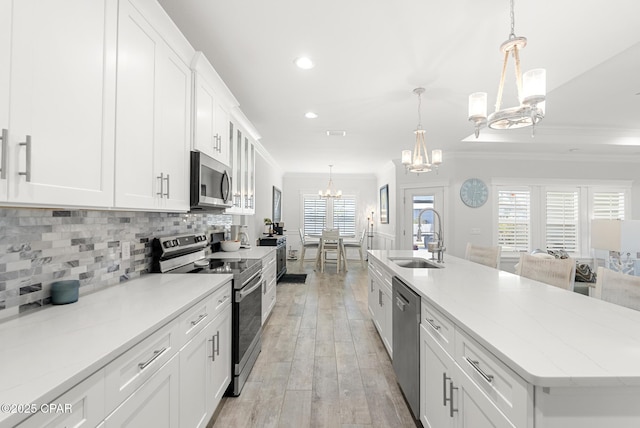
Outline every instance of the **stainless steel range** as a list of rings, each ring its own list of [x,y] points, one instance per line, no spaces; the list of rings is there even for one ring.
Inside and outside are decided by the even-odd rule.
[[[261,259],[238,258],[229,260],[216,258],[215,251],[219,250],[219,234],[213,234],[211,238],[213,254],[207,256],[205,250],[210,242],[205,234],[196,234],[156,238],[152,242],[152,272],[171,273],[233,274],[232,325],[232,365],[233,379],[227,391],[228,395],[238,396],[261,350],[261,326],[262,304],[261,288],[263,284]]]

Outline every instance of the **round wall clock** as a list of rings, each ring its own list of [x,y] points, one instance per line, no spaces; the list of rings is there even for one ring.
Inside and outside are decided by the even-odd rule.
[[[463,183],[460,189],[460,197],[463,203],[468,206],[473,208],[477,208],[485,204],[488,198],[488,187],[482,180],[475,178],[470,178]]]

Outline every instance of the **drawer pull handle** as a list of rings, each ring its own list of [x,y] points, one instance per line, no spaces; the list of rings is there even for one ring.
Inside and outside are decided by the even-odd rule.
[[[494,376],[486,373],[479,367],[479,361],[473,360],[472,361],[469,357],[465,357],[466,361],[489,383],[493,382]]]
[[[138,366],[140,370],[143,370],[154,361],[164,353],[167,349],[168,348],[164,347],[162,349],[154,351],[153,355],[146,361],[142,363],[139,363]]]
[[[207,313],[203,313],[205,314],[201,314],[195,321],[191,321],[191,323],[192,327],[197,325],[205,319],[208,315]]]
[[[223,299],[220,299],[219,298],[218,303],[222,303],[230,298],[229,297],[229,296],[226,295],[221,298]]]
[[[439,331],[441,327],[442,326],[436,325],[434,319],[425,318],[425,319],[430,326],[437,331]]]

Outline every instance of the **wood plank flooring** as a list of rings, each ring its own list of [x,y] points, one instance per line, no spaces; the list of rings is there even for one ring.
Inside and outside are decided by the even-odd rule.
[[[313,271],[313,263],[309,261],[301,268],[299,262],[288,262],[288,273],[308,273],[306,284],[279,284],[277,290],[277,304],[263,329],[261,353],[239,397],[225,397],[213,422],[213,427],[345,427],[417,427],[396,382],[391,362],[370,318],[367,305],[367,288],[368,280],[366,262],[363,267],[358,261],[350,261],[348,273],[336,274],[333,266],[323,273]]]

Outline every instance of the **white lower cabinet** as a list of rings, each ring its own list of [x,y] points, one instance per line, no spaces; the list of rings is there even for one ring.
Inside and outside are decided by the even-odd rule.
[[[114,411],[104,421],[104,428],[137,427],[171,428],[178,426],[179,416],[179,358],[174,356],[137,390],[133,393]]]
[[[275,305],[276,300],[277,268],[277,262],[276,251],[272,251],[266,256],[262,258],[263,273],[262,298],[262,324],[264,325]]]
[[[205,427],[211,418],[230,381],[231,371],[230,355],[231,323],[231,307],[229,306],[224,310],[186,345],[180,352],[180,427]]]
[[[372,316],[372,319],[390,356],[393,357],[393,342],[392,338],[393,326],[392,295],[391,282],[391,274],[385,270],[375,262],[370,261],[369,270],[369,289],[368,296],[369,310]]]
[[[498,427],[505,428],[514,426],[460,368],[432,336],[423,325],[420,332],[420,360],[421,392],[420,418],[424,427],[430,428],[465,427],[473,428]]]

